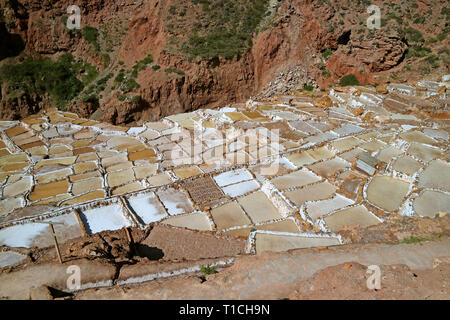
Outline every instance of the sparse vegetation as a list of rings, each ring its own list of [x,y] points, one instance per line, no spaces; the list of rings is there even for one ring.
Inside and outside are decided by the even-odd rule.
[[[98,30],[95,28],[90,26],[86,26],[82,28],[82,35],[85,40],[89,42],[95,51],[96,52],[100,52],[100,45],[98,40],[99,34]]]
[[[203,276],[204,276],[217,273],[217,268],[215,267],[213,267],[208,264],[209,265],[203,266],[201,267],[201,271]]]
[[[333,54],[333,50],[332,49],[328,47],[325,51],[323,51],[322,55],[324,59],[326,59]]]
[[[99,101],[98,95],[92,94],[83,98],[82,97],[82,102],[85,103],[89,103],[93,104],[97,108],[100,106]]]
[[[123,93],[127,93],[136,89],[140,89],[140,85],[136,82],[134,78],[128,78],[121,84],[120,88]]]
[[[141,71],[145,70],[149,64],[153,62],[153,58],[152,55],[147,55],[144,59],[137,62],[133,67],[133,76],[136,77],[137,77],[138,73]]]
[[[425,61],[430,64],[432,68],[438,68],[440,65],[440,61],[438,56],[434,54],[430,54],[430,55],[426,57]]]
[[[94,67],[86,63],[76,62],[71,54],[63,54],[56,62],[48,58],[34,59],[27,59],[23,62],[19,64],[5,64],[0,69],[0,81],[7,83],[9,91],[14,93],[19,96],[25,94],[31,96],[44,96],[48,93],[53,101],[58,107],[62,108],[82,91],[84,87],[97,77],[98,73]]]
[[[436,37],[438,41],[442,41],[447,37],[450,32],[450,26],[448,26],[444,28],[443,32]]]
[[[354,74],[350,74],[345,76],[340,79],[339,84],[340,86],[344,86],[359,85],[359,81],[358,80]]]
[[[322,77],[323,75],[326,79],[327,78],[331,77],[331,73],[327,70],[325,69],[323,70],[322,71]]]
[[[227,58],[231,58],[244,52],[251,47],[253,33],[256,32],[267,12],[269,0],[191,0],[196,7],[196,23],[191,34],[181,43],[173,42],[180,52],[191,57],[199,57],[207,59],[221,56]],[[165,26],[170,32],[181,33],[186,32],[182,28],[179,20],[175,21],[173,20]],[[169,10],[169,14],[174,15],[180,10],[173,6]]]
[[[103,55],[102,53],[103,64],[104,68],[106,68],[110,65],[111,59],[109,55],[110,54],[105,53]]]
[[[411,27],[408,27],[405,31],[408,42],[411,43],[424,42],[424,40],[423,36],[421,32]]]
[[[183,76],[185,75],[184,71],[174,68],[170,67],[166,69],[165,68],[165,72],[168,74],[175,73],[179,75]]]
[[[400,243],[405,244],[419,243],[422,242],[431,240],[427,238],[417,237],[411,236],[411,237],[403,239]]]
[[[406,57],[408,58],[415,57],[424,57],[430,53],[431,53],[431,49],[427,47],[419,46],[410,46],[407,51]]]

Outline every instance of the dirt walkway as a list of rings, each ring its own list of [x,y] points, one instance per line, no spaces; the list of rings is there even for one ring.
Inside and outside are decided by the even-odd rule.
[[[393,299],[397,298],[418,299],[434,298],[449,299],[448,286],[450,247],[450,239],[420,243],[392,245],[385,244],[351,245],[336,247],[297,250],[284,253],[266,253],[261,255],[238,258],[233,266],[214,275],[207,276],[207,281],[202,282],[200,278],[195,276],[178,277],[165,280],[157,280],[139,284],[89,290],[77,293],[74,299],[286,299],[322,298],[353,299]],[[369,276],[366,272],[369,265],[379,265],[381,270],[381,289],[377,291],[367,289],[366,282]]]

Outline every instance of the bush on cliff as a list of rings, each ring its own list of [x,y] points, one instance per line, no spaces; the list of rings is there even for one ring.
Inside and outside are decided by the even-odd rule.
[[[359,85],[359,81],[358,80],[354,74],[350,74],[341,78],[339,84],[341,86],[346,86]]]
[[[55,104],[59,107],[63,107],[80,93],[85,86],[95,78],[97,74],[95,69],[88,65],[74,60],[73,56],[69,54],[64,54],[57,61],[53,61],[48,58],[34,59],[28,59],[19,64],[5,64],[0,69],[0,81],[6,83],[10,92],[32,96],[44,96],[48,94]],[[83,76],[79,76],[82,72]]]

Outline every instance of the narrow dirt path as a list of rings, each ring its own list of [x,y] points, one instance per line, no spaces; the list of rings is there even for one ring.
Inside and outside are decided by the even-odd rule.
[[[194,276],[179,277],[166,280],[158,280],[140,284],[83,291],[76,294],[74,299],[261,299],[344,298],[354,299],[395,298],[424,299],[431,297],[449,299],[447,274],[449,270],[450,239],[413,244],[390,245],[386,244],[350,245],[335,247],[297,250],[284,253],[266,253],[259,255],[238,258],[233,266],[217,274],[208,276],[205,282]],[[369,265],[381,266],[381,289],[377,291],[367,289],[366,283],[369,276],[366,272]],[[420,278],[421,283],[416,280],[404,281],[412,276],[414,278]],[[406,296],[401,293],[410,292]],[[322,295],[318,293],[328,291]],[[330,295],[334,292],[335,296]]]

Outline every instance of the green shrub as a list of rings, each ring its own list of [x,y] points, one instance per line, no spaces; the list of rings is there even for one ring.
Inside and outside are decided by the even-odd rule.
[[[322,76],[323,76],[327,78],[331,77],[331,73],[327,70],[326,69],[322,70]]]
[[[100,50],[100,45],[98,41],[99,32],[98,31],[96,28],[90,26],[86,26],[82,28],[82,35],[84,39],[90,43],[96,52],[99,52]]]
[[[426,56],[428,57],[424,60],[431,65],[431,67],[436,69],[437,68],[440,66],[440,61],[438,56],[436,55],[432,54],[428,56]]]
[[[450,19],[450,8],[446,7],[443,7],[441,10],[441,14],[446,16],[446,20],[449,21]]]
[[[424,57],[430,53],[431,53],[431,49],[427,47],[419,46],[411,46],[409,47],[408,47],[406,55],[407,58],[416,57]]]
[[[121,69],[117,75],[114,80],[115,83],[122,83],[125,79],[125,70],[123,69]]]
[[[92,94],[83,98],[82,101],[84,103],[90,103],[97,107],[98,108],[100,104],[99,103],[99,99],[97,95],[93,94]]]
[[[207,266],[201,266],[201,271],[203,275],[204,276],[217,273],[217,269],[216,267],[212,267],[208,264]]]
[[[0,69],[0,81],[6,83],[10,91],[13,91],[32,96],[42,96],[49,94],[51,98],[58,107],[64,107],[67,103],[78,95],[83,89],[97,74],[94,67],[87,64],[76,62],[71,54],[66,54],[59,57],[57,61],[53,61],[48,58],[35,59],[28,59],[19,64],[5,64]],[[82,82],[78,77],[83,70],[85,74]]]
[[[122,84],[121,88],[120,88],[123,93],[127,93],[136,89],[139,89],[140,87],[140,85],[132,78],[128,78],[130,79],[126,79]]]
[[[403,21],[401,17],[398,16],[394,13],[390,13],[389,15],[388,13],[387,19],[391,19],[396,21],[398,24],[402,24]]]
[[[169,13],[172,15],[175,15],[176,13],[176,6],[172,5],[169,9]]]
[[[340,86],[344,86],[359,85],[359,81],[358,80],[354,74],[350,74],[341,78],[339,84]]]
[[[413,22],[416,24],[425,24],[426,20],[427,19],[423,16],[420,16],[416,18],[416,20],[415,18]]]
[[[409,27],[405,30],[405,31],[408,42],[415,43],[419,42],[423,42],[424,40],[423,36],[422,36],[421,32],[413,28]]]
[[[106,53],[102,55],[103,63],[103,65],[105,69],[110,65],[111,59],[109,55],[109,54]]]
[[[443,41],[447,36],[450,32],[450,26],[448,26],[444,28],[443,32],[436,37],[438,41]]]
[[[160,69],[161,67],[158,65],[153,65],[152,68],[155,72],[156,71]]]
[[[183,76],[185,75],[184,71],[170,67],[165,70],[165,71],[167,74],[174,73],[178,74],[179,75]]]
[[[417,237],[411,236],[411,237],[403,239],[400,243],[409,244],[415,243],[419,243],[425,241],[429,241],[430,239],[425,238],[421,237]]]
[[[141,102],[142,101],[142,97],[139,95],[134,95],[136,96],[132,96],[129,100],[128,98],[129,102],[128,100],[129,103],[137,104]]]
[[[147,57],[142,60],[138,61],[133,67],[132,73],[132,77],[136,78],[138,76],[139,72],[145,70],[147,67],[147,65],[153,62],[153,58],[152,55],[148,55]]]
[[[178,50],[191,57],[200,57],[206,59],[219,57],[220,56],[229,59],[239,55],[251,48],[253,34],[259,31],[260,24],[266,16],[269,0],[202,0],[200,1],[192,1],[194,5],[201,5],[200,11],[195,18],[201,21],[196,23],[195,31],[188,35],[188,40],[183,43],[177,44]],[[172,30],[178,30],[181,32],[182,25],[177,23],[174,25],[172,22],[172,26],[166,25]]]
[[[306,85],[303,86],[303,90],[308,91],[313,91],[314,89],[315,88],[311,85],[304,84]]]
[[[324,59],[326,59],[333,54],[333,52],[331,48],[328,48],[324,51],[323,51],[322,55]]]
[[[443,54],[450,55],[450,49],[446,48],[443,48],[439,50],[438,53],[439,54]]]
[[[107,81],[113,77],[113,73],[108,73],[106,76],[97,81],[97,85],[103,85],[107,83]]]

